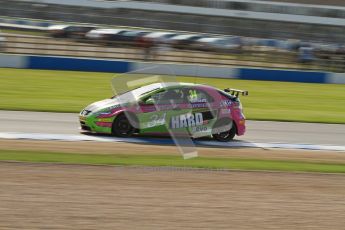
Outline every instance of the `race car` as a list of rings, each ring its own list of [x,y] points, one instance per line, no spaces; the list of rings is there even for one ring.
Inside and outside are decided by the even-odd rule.
[[[155,83],[139,87],[111,98],[96,102],[88,106],[80,112],[79,118],[82,131],[98,133],[106,133],[121,137],[128,137],[134,134],[167,135],[187,135],[192,138],[196,138],[206,136],[211,136],[216,140],[224,142],[232,140],[237,135],[243,135],[245,132],[245,118],[239,96],[242,95],[249,95],[247,91],[232,89],[220,90],[210,86],[198,84],[186,83],[169,83]]]

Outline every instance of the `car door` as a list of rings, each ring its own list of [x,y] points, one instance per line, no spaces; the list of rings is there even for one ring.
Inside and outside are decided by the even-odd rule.
[[[204,90],[197,88],[191,87],[185,89],[187,97],[187,101],[190,105],[192,109],[192,113],[196,121],[194,126],[189,127],[189,131],[193,137],[198,137],[211,135],[213,125],[217,119],[218,112],[215,106],[217,102],[213,97]]]
[[[142,99],[140,103],[141,110],[142,112],[138,114],[140,125],[140,133],[167,133],[169,132],[167,128],[171,128],[171,121],[182,114],[186,113],[187,109],[191,110],[185,106],[186,102],[182,89],[178,88],[172,88],[168,89],[164,89]]]

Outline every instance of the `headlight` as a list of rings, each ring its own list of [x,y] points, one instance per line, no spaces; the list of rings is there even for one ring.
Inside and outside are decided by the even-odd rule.
[[[86,116],[92,112],[92,111],[84,109],[84,110],[81,111],[80,115],[85,116]]]
[[[93,114],[93,115],[97,117],[100,116],[105,116],[110,115],[114,112],[110,111],[100,111]]]

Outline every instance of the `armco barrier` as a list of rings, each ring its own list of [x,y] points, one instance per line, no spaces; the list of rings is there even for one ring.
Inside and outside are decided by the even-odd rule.
[[[183,76],[211,77],[220,78],[229,78],[251,80],[281,81],[311,83],[324,83],[345,84],[345,73],[333,73],[290,70],[256,69],[258,68],[232,68],[224,67],[176,64],[167,64],[143,62],[133,62],[117,60],[92,59],[84,58],[61,57],[41,56],[9,55],[7,54],[0,54],[0,67],[18,68],[39,69],[65,70],[122,73],[133,71],[138,73],[153,74],[171,74]]]

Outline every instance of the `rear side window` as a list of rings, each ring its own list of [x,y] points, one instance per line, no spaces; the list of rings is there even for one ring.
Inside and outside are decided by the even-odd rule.
[[[232,95],[228,94],[225,92],[219,90],[218,92],[223,96],[227,98],[227,99],[231,99],[229,100],[236,102],[234,101],[238,101],[240,100],[236,97]]]

